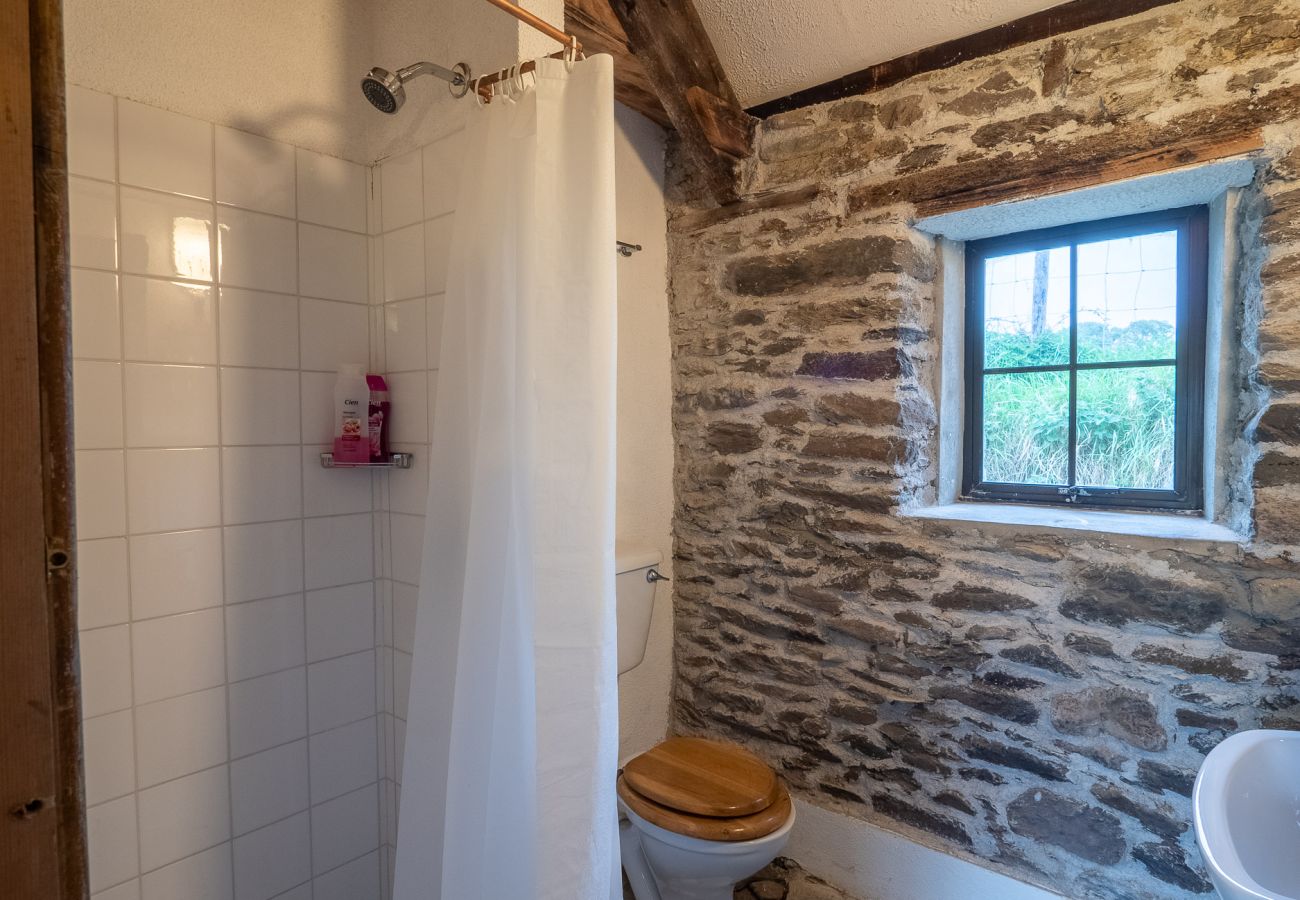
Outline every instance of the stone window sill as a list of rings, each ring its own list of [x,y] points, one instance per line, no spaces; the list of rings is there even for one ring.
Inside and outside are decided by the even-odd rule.
[[[1068,509],[1053,507],[998,503],[957,502],[935,506],[919,507],[904,511],[906,516],[940,521],[1020,526],[1045,529],[1090,532],[1107,535],[1125,535],[1180,540],[1237,544],[1243,543],[1247,539],[1233,530],[1198,517],[1153,513]]]

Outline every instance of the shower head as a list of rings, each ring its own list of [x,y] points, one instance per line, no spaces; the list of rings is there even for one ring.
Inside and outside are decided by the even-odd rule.
[[[367,100],[379,111],[386,114],[395,114],[405,102],[405,92],[401,79],[381,67],[373,67],[361,81],[362,92]]]
[[[405,102],[404,83],[422,75],[432,75],[448,82],[453,96],[458,98],[463,96],[469,91],[471,74],[467,63],[459,63],[450,70],[430,62],[418,62],[392,73],[380,67],[373,67],[361,81],[362,92],[368,101],[379,111],[386,114],[395,114]]]

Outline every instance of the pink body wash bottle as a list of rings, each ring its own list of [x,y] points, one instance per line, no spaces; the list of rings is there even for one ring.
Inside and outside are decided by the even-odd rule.
[[[365,377],[369,388],[369,452],[371,462],[386,462],[390,459],[389,440],[389,425],[390,405],[387,385],[383,376],[371,374]]]

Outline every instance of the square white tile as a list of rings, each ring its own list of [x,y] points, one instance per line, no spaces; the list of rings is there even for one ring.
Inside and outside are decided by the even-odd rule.
[[[302,459],[300,448],[294,445],[275,446],[226,447],[222,450],[223,520],[228,525],[270,521],[301,517],[302,513],[301,469]]]
[[[214,527],[220,520],[219,471],[219,452],[216,448],[191,449],[131,450],[127,452],[128,509],[132,534]]]
[[[284,370],[223,368],[221,374],[221,411],[223,443],[231,445],[300,444],[298,373]]]
[[[122,278],[121,289],[125,358],[132,361],[208,365],[217,363],[216,305],[212,286],[127,275]]]
[[[301,221],[364,233],[367,227],[367,179],[365,167],[343,160],[298,148],[297,153],[298,217]]]
[[[462,167],[461,148],[463,144],[463,132],[458,132],[423,147],[424,197],[424,209],[423,214],[426,219],[440,216],[453,211],[456,207]]]
[[[125,367],[125,410],[127,446],[134,448],[196,447],[217,445],[219,440],[217,368],[213,367],[128,363]]]
[[[381,195],[382,231],[387,232],[424,220],[421,150],[417,149],[384,161],[379,168]]]
[[[427,340],[426,325],[426,300],[422,297],[384,304],[384,336],[386,360],[386,369],[389,373],[425,369]]]
[[[221,609],[209,609],[137,622],[132,627],[132,654],[135,702],[139,705],[221,685],[225,680],[223,618]]]
[[[392,579],[412,585],[418,585],[420,581],[423,547],[424,516],[390,514]]]
[[[416,616],[418,608],[419,592],[418,588],[405,584],[394,582],[392,590],[392,647],[409,654],[413,653]]]
[[[235,526],[224,528],[225,590],[227,604],[296,593],[303,589],[303,533],[301,520]]]
[[[143,870],[150,871],[217,845],[230,839],[228,768],[221,766],[139,791],[140,855]]]
[[[309,696],[310,700],[309,719],[311,733],[317,733],[375,715],[375,655],[372,650],[309,665],[308,675],[310,686]]]
[[[128,570],[126,541],[122,537],[79,541],[77,548],[78,626],[82,630],[124,623],[129,620]]]
[[[67,85],[66,101],[68,169],[70,173],[110,181],[116,180],[116,147],[114,116],[114,99],[112,95],[98,92],[74,85]]]
[[[367,241],[365,235],[303,223],[299,227],[299,258],[300,295],[344,301],[357,304],[366,304],[368,300],[367,275]]]
[[[372,582],[309,592],[306,596],[306,635],[308,658],[312,662],[365,650],[373,647],[375,642],[374,629],[375,614],[373,597],[374,589]]]
[[[303,369],[337,372],[338,367],[345,363],[367,364],[369,353],[367,307],[355,304],[303,298],[300,308],[300,326]]]
[[[82,682],[82,716],[88,718],[126,709],[132,705],[131,658],[130,627],[126,624],[82,632],[79,637],[79,648]]]
[[[121,190],[121,267],[124,272],[210,282],[214,269],[212,262],[213,205],[209,202],[123,186]]]
[[[213,126],[207,122],[120,98],[118,105],[119,170],[121,183],[211,200],[213,194]]]
[[[393,685],[394,697],[393,708],[395,716],[404,722],[408,714],[410,690],[410,679],[412,658],[411,654],[394,649],[393,654]],[[399,754],[398,761],[400,766],[402,758]],[[400,781],[400,767],[398,777]]]
[[[294,149],[291,145],[222,126],[216,126],[216,198],[218,202],[256,211],[292,218],[296,214]]]
[[[118,291],[118,276],[112,273],[73,268],[71,272],[72,340],[73,354],[75,358],[118,359],[121,355]]]
[[[428,419],[428,381],[424,371],[391,374],[386,378],[392,411],[390,437],[393,443],[425,443],[429,442]]]
[[[381,888],[379,866],[379,853],[376,851],[317,877],[313,882],[313,900],[381,900]]]
[[[445,292],[447,288],[447,276],[455,219],[454,214],[448,214],[427,222],[425,226],[426,247],[425,251],[427,292],[432,295]]]
[[[205,529],[132,536],[130,540],[132,614],[135,619],[145,619],[222,605],[222,550],[220,528]]]
[[[324,469],[320,463],[321,446],[311,445],[302,448],[304,514],[308,516],[320,516],[367,512],[372,508],[372,472],[365,469],[355,468]]]
[[[136,788],[132,710],[128,709],[87,719],[83,722],[84,772],[87,806],[93,806],[132,793]]]
[[[117,189],[115,185],[74,176],[69,178],[70,265],[113,270],[117,264]]]
[[[301,376],[302,394],[302,436],[304,444],[328,449],[332,445],[333,435],[333,391],[336,378],[335,373],[323,373],[303,372]]]
[[[297,226],[293,220],[223,206],[218,208],[218,257],[220,261],[219,279],[221,284],[282,293],[295,293],[297,289]]]
[[[138,875],[137,859],[136,796],[129,795],[119,799],[89,808],[86,813],[89,860],[89,887],[92,892],[97,892]]]
[[[234,843],[234,863],[236,900],[267,900],[301,883],[310,877],[312,836],[308,813],[303,813],[238,837]]]
[[[414,459],[409,469],[394,469],[389,472],[391,499],[389,505],[390,511],[423,516],[427,510],[429,453],[427,445],[398,444],[398,448],[408,451],[414,451]]]
[[[121,368],[119,362],[79,361],[73,362],[74,416],[74,443],[77,450],[121,448],[123,440],[123,422]]]
[[[306,587],[312,589],[369,581],[373,578],[372,514],[365,513],[348,516],[337,516],[308,519],[304,521],[306,560]]]
[[[224,686],[137,706],[135,710],[135,736],[138,782],[144,788],[219,765],[227,760],[227,724],[226,691]],[[207,815],[206,811],[196,810],[195,815]]]
[[[225,365],[253,367],[297,369],[299,364],[298,299],[293,296],[222,287],[220,291],[219,313],[221,362]]]
[[[146,874],[141,880],[142,888],[142,900],[233,900],[231,843],[225,842],[212,848]]]
[[[238,758],[307,737],[307,685],[305,668],[297,668],[232,684],[228,687],[230,700],[230,741],[232,758]]]
[[[231,764],[232,798],[234,834],[241,835],[309,808],[308,741],[300,740],[241,758]]]
[[[342,796],[313,808],[311,814],[313,871],[318,874],[338,866],[342,861],[354,859],[376,850],[378,846],[378,784],[373,785]]]
[[[377,725],[375,718],[368,718],[310,737],[311,799],[313,804],[318,804],[370,784],[376,780],[378,770]]]
[[[76,492],[75,501],[78,538],[91,539],[126,534],[126,493],[124,475],[123,451],[118,450],[89,450],[75,452]]]
[[[302,665],[305,661],[303,599],[300,594],[236,604],[226,607],[227,645],[227,670],[231,681],[247,679]]]
[[[427,355],[427,367],[432,370],[438,369],[440,365],[442,336],[442,328],[446,301],[445,294],[438,294],[428,298],[427,315],[427,332],[428,336]]]
[[[425,224],[418,223],[383,235],[383,300],[388,302],[422,296],[426,293],[425,281],[426,275],[425,252]]]

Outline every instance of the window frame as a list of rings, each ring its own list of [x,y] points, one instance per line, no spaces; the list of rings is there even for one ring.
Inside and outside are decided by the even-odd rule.
[[[965,404],[961,498],[969,501],[1023,503],[1078,507],[1200,512],[1203,507],[1204,386],[1208,295],[1208,206],[1200,205],[1059,226],[971,241],[965,245],[964,399]],[[1073,485],[1041,485],[983,481],[984,322],[984,263],[990,257],[1070,246],[1070,360],[1064,365],[1041,367],[1013,367],[1009,371],[1063,371],[1071,379],[1067,453],[1072,477],[1077,446],[1077,376],[1079,371],[1131,367],[1148,360],[1080,364],[1077,357],[1078,307],[1077,244],[1170,230],[1178,231],[1176,298],[1174,490],[1096,487]]]

